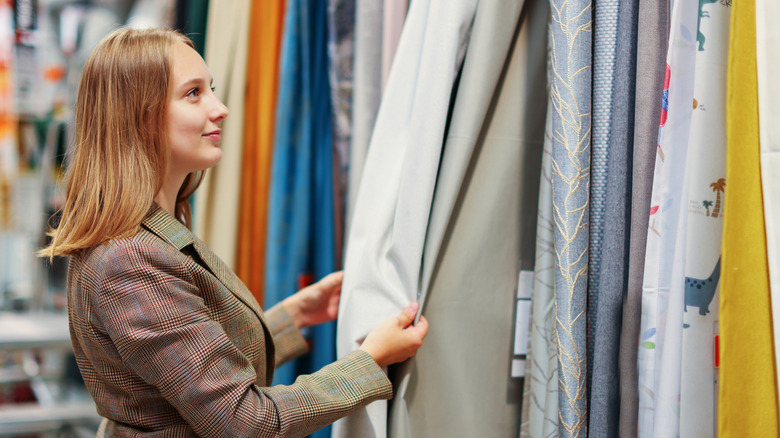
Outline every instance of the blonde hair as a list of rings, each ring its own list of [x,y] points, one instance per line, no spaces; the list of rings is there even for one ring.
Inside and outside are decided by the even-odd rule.
[[[164,29],[139,29],[121,28],[106,36],[97,46],[87,60],[83,69],[75,105],[75,142],[65,176],[66,198],[59,225],[50,232],[51,244],[39,252],[42,257],[66,256],[113,239],[134,235],[153,204],[166,176],[170,160],[165,117],[170,90],[172,55],[175,44],[180,41],[193,47],[191,40],[178,32]],[[177,196],[175,216],[189,227],[191,219],[188,199],[203,178],[200,172],[187,176]]]

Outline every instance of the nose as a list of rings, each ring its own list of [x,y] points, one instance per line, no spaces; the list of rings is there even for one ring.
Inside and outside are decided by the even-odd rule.
[[[212,122],[217,123],[221,121],[228,116],[229,112],[228,108],[225,106],[217,96],[214,96],[214,104],[212,110],[211,108],[210,117]]]

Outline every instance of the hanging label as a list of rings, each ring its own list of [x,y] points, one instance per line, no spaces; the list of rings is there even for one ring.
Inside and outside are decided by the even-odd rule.
[[[510,369],[510,376],[513,378],[520,378],[525,376],[526,372],[526,362],[528,350],[529,336],[531,317],[531,302],[533,287],[534,271],[524,270],[519,273],[516,299],[513,340],[513,351]]]

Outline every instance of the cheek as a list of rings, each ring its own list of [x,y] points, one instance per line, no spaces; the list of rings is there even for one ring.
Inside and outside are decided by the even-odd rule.
[[[171,146],[178,146],[182,147],[186,146],[194,141],[198,141],[202,133],[201,130],[200,124],[196,117],[188,117],[180,111],[178,114],[170,114],[168,121],[168,135]]]

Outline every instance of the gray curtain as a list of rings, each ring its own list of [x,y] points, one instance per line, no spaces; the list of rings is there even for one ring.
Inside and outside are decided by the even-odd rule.
[[[631,222],[627,293],[624,302],[619,356],[620,408],[619,432],[621,437],[636,437],[638,433],[638,379],[637,356],[641,315],[641,296],[652,184],[658,138],[661,104],[670,22],[670,0],[639,0],[637,43],[637,54],[633,162],[631,182],[632,192]]]
[[[639,0],[621,0],[617,18],[617,54],[613,78],[611,122],[605,203],[605,220],[601,254],[601,265],[597,304],[591,309],[596,314],[592,340],[594,353],[592,360],[593,368],[590,402],[589,438],[618,437],[620,404],[618,364],[624,294],[627,289],[631,206],[631,185],[633,154],[637,23]]]

